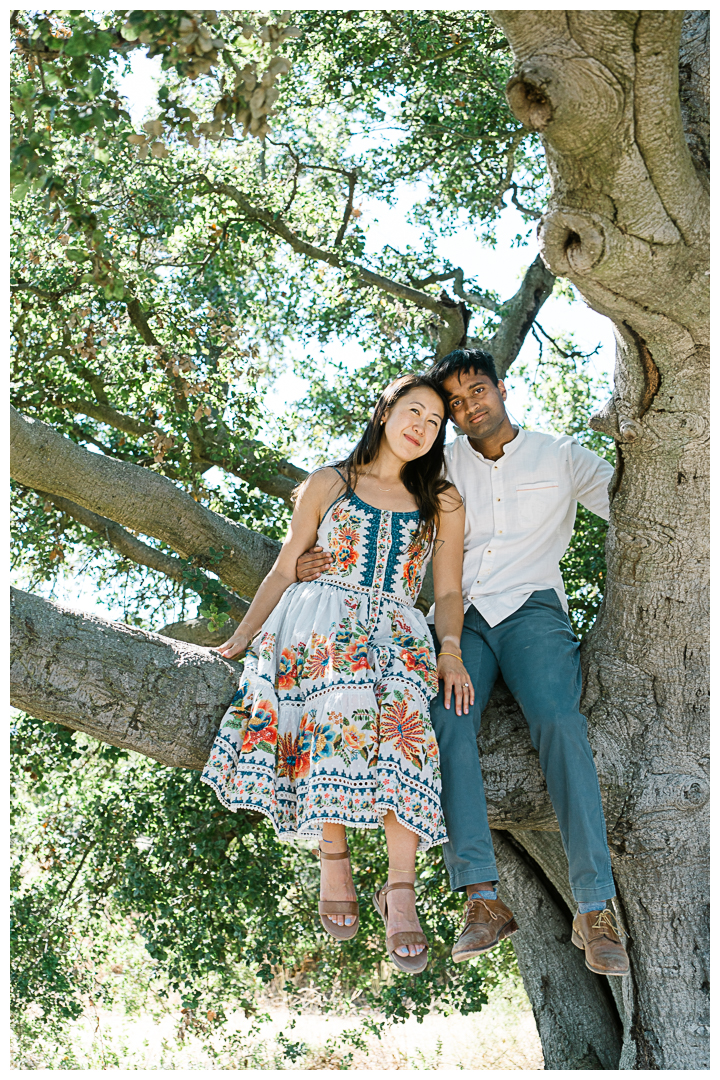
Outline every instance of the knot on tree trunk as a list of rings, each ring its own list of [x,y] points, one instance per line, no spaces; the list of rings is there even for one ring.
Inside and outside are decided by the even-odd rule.
[[[571,58],[557,56],[556,63],[544,56],[542,61],[531,59],[522,64],[519,71],[507,84],[506,95],[513,113],[528,129],[546,135],[560,154],[585,154],[610,137],[621,122],[625,104],[625,96],[621,85],[611,71],[592,58],[575,55]]]
[[[547,266],[558,276],[582,276],[597,268],[608,252],[607,230],[599,215],[587,211],[559,208],[541,219],[539,234],[540,253]]]

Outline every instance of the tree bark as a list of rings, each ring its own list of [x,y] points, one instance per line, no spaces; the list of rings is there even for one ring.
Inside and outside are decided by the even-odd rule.
[[[40,421],[27,420],[11,408],[11,475],[17,482],[34,489],[63,497],[99,515],[168,544],[184,558],[193,557],[204,559],[222,580],[241,596],[252,596],[275,561],[281,544],[204,507],[166,478],[145,468],[89,452]],[[211,548],[215,551],[218,560],[208,563]]]
[[[614,396],[592,425],[613,435],[619,446],[607,545],[608,577],[604,606],[583,650],[584,702],[606,805],[614,872],[629,939],[631,975],[623,980],[626,1017],[621,1069],[700,1069],[708,1067],[707,897],[707,748],[708,230],[708,191],[705,172],[707,67],[692,74],[706,39],[707,13],[674,11],[522,11],[492,12],[513,47],[517,70],[506,91],[513,111],[528,127],[542,134],[553,193],[539,230],[542,259],[554,273],[570,278],[591,306],[613,320],[618,344]],[[678,49],[683,48],[683,108],[678,81]]]
[[[493,840],[501,881],[501,891],[516,917],[520,929],[511,937],[542,1041],[545,1070],[617,1069],[622,1046],[622,1023],[605,978],[593,974],[585,967],[584,954],[571,943],[571,916],[565,902],[531,856],[511,834],[495,831]]]
[[[134,750],[168,765],[198,769],[204,766],[222,717],[238,687],[242,667],[213,651],[82,614],[14,589],[11,593],[11,701],[13,706],[39,718],[82,731],[112,745]]]

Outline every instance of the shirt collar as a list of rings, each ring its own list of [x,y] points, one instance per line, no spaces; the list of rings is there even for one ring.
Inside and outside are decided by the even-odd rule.
[[[503,446],[503,457],[509,456],[516,452],[525,437],[525,430],[520,426],[515,437]],[[475,450],[470,444],[468,436],[463,434],[460,438],[464,441],[466,449],[473,456],[488,464],[495,464],[494,460],[485,457],[478,451]]]

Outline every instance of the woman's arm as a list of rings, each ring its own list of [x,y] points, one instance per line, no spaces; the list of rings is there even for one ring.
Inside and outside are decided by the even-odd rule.
[[[435,630],[440,643],[438,659],[438,677],[444,682],[444,704],[449,710],[454,689],[456,714],[467,713],[474,702],[474,689],[463,663],[460,642],[464,618],[462,590],[462,575],[465,521],[464,506],[457,490],[452,488],[442,495],[442,510],[433,559],[433,577],[435,597]]]
[[[297,498],[287,536],[275,563],[261,584],[245,616],[230,639],[217,648],[220,654],[228,658],[236,658],[242,655],[265,621],[277,605],[288,587],[297,580],[296,565],[298,557],[314,544],[322,515],[335,496],[341,483],[337,473],[330,469],[323,469],[311,475],[301,488]]]

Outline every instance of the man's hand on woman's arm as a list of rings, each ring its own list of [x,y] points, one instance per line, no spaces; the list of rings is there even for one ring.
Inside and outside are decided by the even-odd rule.
[[[304,552],[298,559],[296,566],[296,573],[298,581],[306,582],[315,580],[320,577],[322,573],[330,569],[332,562],[330,554],[317,545]]]

